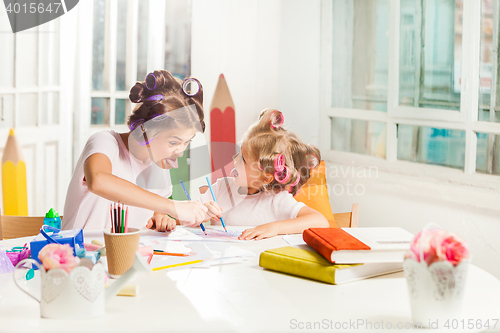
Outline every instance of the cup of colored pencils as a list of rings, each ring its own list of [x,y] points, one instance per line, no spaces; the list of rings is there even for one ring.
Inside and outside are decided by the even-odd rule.
[[[110,207],[111,230],[111,233],[128,233],[128,207],[123,204],[117,203],[113,203]]]

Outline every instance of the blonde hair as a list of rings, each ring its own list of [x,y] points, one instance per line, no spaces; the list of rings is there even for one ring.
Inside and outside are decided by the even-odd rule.
[[[319,149],[311,145],[306,144],[297,137],[297,135],[283,128],[284,117],[282,113],[275,109],[266,109],[261,112],[258,122],[251,126],[244,136],[243,143],[247,148],[251,158],[259,163],[259,167],[263,173],[273,177],[271,182],[263,186],[265,191],[279,192],[287,189],[292,195],[296,195],[301,187],[305,184],[310,177],[310,170],[318,164],[321,158]],[[284,168],[281,172],[278,160],[284,157]]]

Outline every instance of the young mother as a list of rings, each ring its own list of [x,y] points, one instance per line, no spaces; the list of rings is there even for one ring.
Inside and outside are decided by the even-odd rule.
[[[102,131],[90,136],[78,161],[67,192],[62,229],[82,228],[91,229],[111,228],[110,203],[119,202],[130,206],[128,227],[146,227],[163,231],[175,228],[175,220],[169,218],[167,214],[185,221],[200,222],[205,218],[207,209],[197,201],[189,202],[175,201],[168,199],[172,192],[169,169],[178,167],[177,158],[182,156],[184,151],[197,131],[204,132],[203,94],[201,84],[195,79],[178,80],[167,71],[163,70],[147,74],[144,82],[137,82],[130,92],[129,98],[134,103],[140,103],[128,120],[129,132]]]

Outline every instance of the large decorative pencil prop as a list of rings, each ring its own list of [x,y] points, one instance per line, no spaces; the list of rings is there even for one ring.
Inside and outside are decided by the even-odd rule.
[[[224,76],[222,73],[219,78],[210,108],[211,157],[212,171],[212,181],[214,182],[219,178],[228,176],[233,168],[232,158],[236,153],[235,114],[235,108]]]
[[[3,195],[4,215],[14,215],[27,216],[28,214],[27,193],[26,166],[23,158],[22,151],[16,139],[14,129],[11,128],[4,151],[2,161],[2,185]]]

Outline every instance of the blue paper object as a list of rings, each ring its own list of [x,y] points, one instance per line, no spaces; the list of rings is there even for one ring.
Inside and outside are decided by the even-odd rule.
[[[76,249],[79,248],[85,249],[83,244],[84,240],[83,233],[82,229],[66,230],[62,231],[56,228],[44,225],[40,230],[40,234],[35,237],[30,243],[31,253],[31,257],[40,263],[41,263],[38,257],[40,250],[46,245],[51,243],[64,244],[69,244],[73,249],[73,255],[76,256]]]
[[[92,261],[93,264],[96,264],[100,257],[100,254],[97,252],[91,251],[87,251],[85,254],[85,258],[86,258]]]

